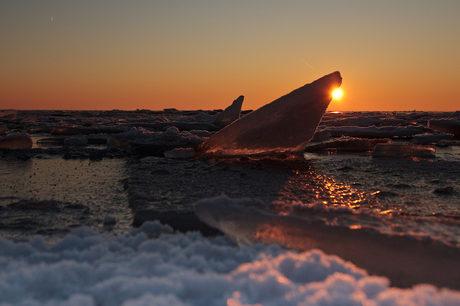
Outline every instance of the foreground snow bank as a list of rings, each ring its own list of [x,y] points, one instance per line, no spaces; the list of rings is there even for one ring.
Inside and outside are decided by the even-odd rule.
[[[249,247],[238,247],[224,237],[206,239],[198,233],[172,234],[171,229],[156,222],[148,222],[139,230],[125,236],[117,237],[100,235],[87,228],[79,228],[57,244],[47,245],[40,236],[27,243],[15,243],[0,237],[0,305],[238,305],[259,303],[265,305],[458,305],[460,301],[460,292],[448,290],[439,290],[432,286],[418,286],[412,289],[389,288],[389,281],[382,277],[368,276],[366,272],[335,256],[329,256],[317,250],[299,254],[282,250],[277,246],[254,245]]]

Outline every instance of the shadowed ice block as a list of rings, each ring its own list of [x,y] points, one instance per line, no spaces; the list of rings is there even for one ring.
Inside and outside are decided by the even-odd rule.
[[[33,145],[33,142],[31,138],[27,133],[22,133],[16,132],[3,137],[0,137],[0,149],[21,150],[27,149],[31,149]]]
[[[195,156],[222,156],[261,155],[282,154],[287,153],[291,154],[300,153],[305,149],[306,145],[313,136],[319,123],[331,100],[333,90],[341,86],[342,79],[339,72],[334,72],[319,79],[309,84],[305,85],[243,117],[221,130],[197,147]]]

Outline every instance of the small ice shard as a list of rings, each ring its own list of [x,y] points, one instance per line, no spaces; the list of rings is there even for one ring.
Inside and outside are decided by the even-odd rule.
[[[210,124],[211,123],[221,128],[222,128],[230,124],[236,120],[240,118],[241,109],[244,98],[245,97],[241,95],[235,100],[234,100],[232,104],[228,107],[221,113],[216,116],[216,118],[213,117],[211,122],[210,120]]]
[[[435,157],[436,146],[430,145],[423,145],[403,144],[385,143],[377,144],[372,153],[372,157],[412,157],[427,158],[431,158]]]
[[[437,120],[430,120],[428,124],[429,127],[435,130],[443,132],[452,134],[457,137],[460,136],[460,120],[456,120],[452,119],[451,120],[445,119],[441,119]]]
[[[177,148],[167,151],[165,151],[164,154],[166,158],[177,159],[186,159],[193,158],[194,156],[194,149],[192,148]]]
[[[222,129],[197,147],[195,156],[219,156],[223,157],[228,156],[286,154],[300,155],[314,134],[318,125],[332,98],[332,91],[341,86],[342,80],[341,74],[337,71],[305,85],[250,113]]]
[[[0,137],[0,149],[20,150],[31,149],[33,145],[33,142],[31,136],[26,133],[22,133],[16,132],[3,137]]]
[[[0,110],[0,119],[12,120],[16,119],[17,115],[17,111],[13,109],[9,109],[5,110]]]
[[[70,137],[65,139],[64,141],[64,145],[71,146],[85,146],[88,144],[88,140],[86,137],[82,136],[80,137]]]
[[[112,225],[116,224],[116,219],[114,217],[110,216],[108,214],[104,217],[103,224],[106,225]]]

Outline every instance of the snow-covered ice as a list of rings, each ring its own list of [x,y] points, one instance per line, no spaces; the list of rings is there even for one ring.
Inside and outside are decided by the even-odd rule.
[[[264,246],[260,244],[238,247],[224,237],[204,238],[198,233],[172,234],[169,228],[156,222],[148,222],[139,230],[127,235],[117,237],[98,234],[88,228],[78,228],[55,245],[47,245],[40,236],[26,243],[16,243],[0,238],[0,305],[86,305],[127,305],[164,305],[172,306],[197,305],[382,305],[459,305],[460,293],[452,290],[438,288],[428,285],[421,285],[408,289],[391,288],[387,278],[368,275],[365,271],[335,256],[326,255],[317,250],[301,253],[284,250],[274,245]],[[153,231],[159,238],[147,238]]]

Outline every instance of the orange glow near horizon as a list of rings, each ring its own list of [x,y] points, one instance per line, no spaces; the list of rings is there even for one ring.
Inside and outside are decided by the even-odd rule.
[[[176,108],[181,110],[224,109],[240,95],[245,95],[243,109],[256,109],[300,87],[334,71],[340,71],[347,88],[341,87],[347,95],[340,101],[335,97],[328,109],[340,111],[454,111],[459,110],[460,89],[457,73],[460,69],[460,41],[451,37],[460,26],[460,1],[445,1],[421,4],[413,3],[383,4],[360,0],[345,6],[341,4],[331,7],[320,1],[294,1],[288,5],[283,2],[266,3],[261,0],[225,2],[124,1],[103,5],[99,2],[74,2],[58,1],[40,5],[31,0],[5,2],[0,11],[2,46],[0,50],[0,108],[29,109],[95,110],[116,109],[127,110]],[[370,23],[373,27],[361,27]]]

